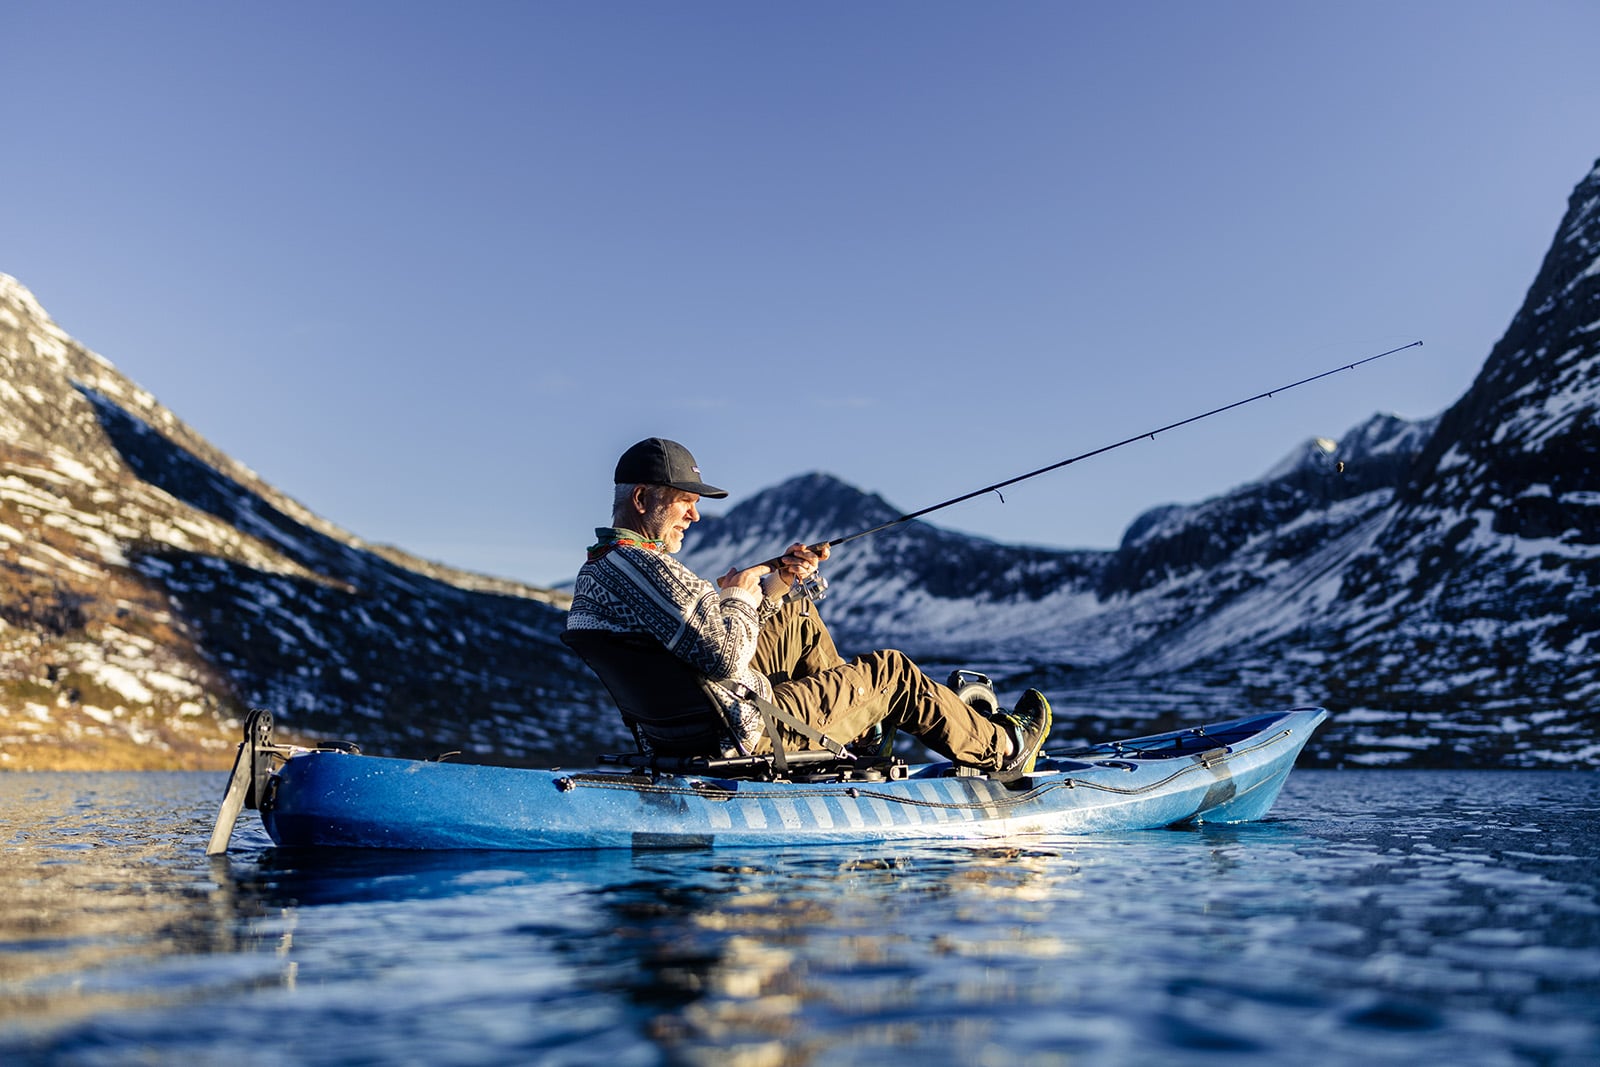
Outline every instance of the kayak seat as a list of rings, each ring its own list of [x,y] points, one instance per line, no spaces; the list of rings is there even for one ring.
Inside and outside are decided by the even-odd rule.
[[[720,756],[734,733],[708,679],[658,640],[646,634],[567,629],[562,634],[562,641],[587,664],[604,685],[642,752],[669,757]]]
[[[610,694],[640,751],[634,757],[602,756],[600,761],[661,770],[694,771],[737,777],[784,779],[800,773],[809,776],[840,775],[873,779],[905,777],[905,764],[888,753],[860,756],[753,691],[732,682],[710,680],[650,635],[597,630],[566,630],[561,639],[591,668]],[[768,738],[780,739],[779,725],[816,747],[788,750],[780,741],[769,751],[756,754],[737,742],[722,703],[728,694],[755,707],[762,717]]]

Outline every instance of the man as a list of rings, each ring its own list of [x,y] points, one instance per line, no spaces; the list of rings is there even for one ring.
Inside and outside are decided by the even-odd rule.
[[[1009,774],[1030,773],[1052,722],[1049,704],[1038,690],[1027,690],[1014,712],[988,717],[961,700],[953,690],[932,680],[901,652],[881,649],[845,662],[814,607],[803,598],[786,599],[795,582],[810,578],[829,552],[793,544],[774,568],[766,564],[730,571],[712,583],[697,576],[672,556],[681,549],[685,531],[700,517],[696,506],[702,497],[725,498],[728,492],[705,483],[689,450],[674,441],[651,437],[629,448],[616,463],[612,526],[596,530],[597,540],[576,579],[567,629],[648,634],[709,678],[740,683],[832,739],[845,743],[864,736],[878,723],[909,732],[953,762]],[[738,742],[751,752],[772,751],[758,709],[729,693],[726,708]]]

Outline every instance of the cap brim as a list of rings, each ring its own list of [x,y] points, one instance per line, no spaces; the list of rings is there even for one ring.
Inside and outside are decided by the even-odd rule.
[[[683,482],[666,483],[671,487],[682,491],[694,493],[702,497],[711,498],[725,498],[729,495],[728,491],[700,482],[681,481]]]

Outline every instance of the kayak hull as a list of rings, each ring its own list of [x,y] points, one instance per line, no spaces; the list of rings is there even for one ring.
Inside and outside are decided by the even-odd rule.
[[[533,770],[392,759],[328,751],[304,752],[288,758],[270,780],[259,809],[268,834],[279,846],[436,850],[524,850],[822,845],[933,839],[968,840],[1023,835],[1088,833],[1260,819],[1270,810],[1301,749],[1327,713],[1321,708],[1300,708],[1101,746],[1040,761],[1034,774],[1010,784],[982,776],[958,776],[949,764],[920,765],[904,779],[873,781],[774,782],[695,776]]]

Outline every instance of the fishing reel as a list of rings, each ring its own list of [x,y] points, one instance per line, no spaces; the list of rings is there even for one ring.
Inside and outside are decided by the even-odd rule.
[[[804,599],[814,603],[819,603],[825,597],[828,587],[828,582],[819,572],[815,572],[810,577],[794,581],[785,599],[791,601]]]

